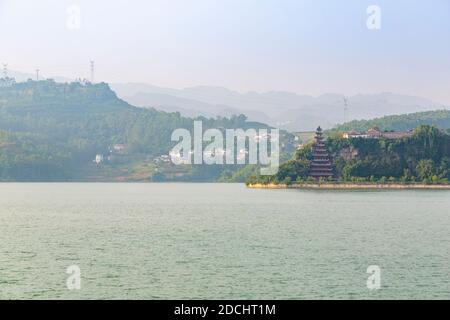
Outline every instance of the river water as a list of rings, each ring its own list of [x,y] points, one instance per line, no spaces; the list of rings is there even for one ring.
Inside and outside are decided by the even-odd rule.
[[[316,191],[248,189],[242,184],[172,184],[32,183],[28,184],[0,183],[0,298],[5,299],[317,299],[393,299],[418,298],[450,299],[450,191]],[[80,290],[68,290],[68,266],[76,266],[81,272]],[[368,289],[368,266],[378,266],[380,289]]]

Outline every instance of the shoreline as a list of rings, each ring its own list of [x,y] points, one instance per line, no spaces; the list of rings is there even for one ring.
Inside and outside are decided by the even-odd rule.
[[[247,185],[248,188],[259,189],[311,189],[334,190],[450,190],[450,185],[445,185],[409,184],[411,185],[403,184],[369,184],[347,183],[338,184],[324,183],[318,184],[320,183],[312,184],[293,184],[289,185],[283,184],[251,184]]]

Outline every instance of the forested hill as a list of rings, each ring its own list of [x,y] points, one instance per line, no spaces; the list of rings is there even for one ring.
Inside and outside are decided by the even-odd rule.
[[[171,142],[171,133],[178,128],[192,129],[193,119],[184,117],[177,113],[169,113],[135,107],[119,99],[107,84],[73,83],[57,83],[51,80],[16,83],[8,87],[0,87],[0,180],[60,180],[83,179],[79,173],[90,165],[97,154],[109,155],[112,144],[120,144],[125,146],[121,160],[127,162],[124,171],[142,160],[167,154],[176,142]],[[244,115],[228,118],[202,119],[204,128],[267,128],[264,124],[248,122]]]
[[[433,125],[444,130],[450,128],[450,111],[446,110],[438,110],[436,111],[430,111],[399,115],[387,116],[370,120],[355,120],[335,127],[333,130],[340,131],[351,131],[349,130],[364,131],[376,126],[383,130],[405,131],[413,129],[421,125]]]
[[[327,138],[326,145],[332,160],[334,179],[340,182],[403,183],[434,183],[448,184],[450,180],[450,135],[435,127],[423,125],[415,129],[412,136],[399,139],[386,139],[356,138],[346,139],[339,135],[333,135]],[[281,165],[278,174],[274,176],[255,177],[249,178],[248,183],[283,183],[288,184],[296,182],[301,183],[308,181],[317,181],[310,177],[310,165],[313,158],[313,142],[299,149],[293,159]]]
[[[183,127],[189,124],[190,120],[181,117],[177,114],[170,114],[134,107],[119,99],[107,84],[85,84],[77,83],[63,84],[50,81],[31,81],[24,83],[19,83],[9,87],[0,88],[0,129],[9,135],[11,139],[15,140],[17,150],[7,150],[13,153],[28,154],[32,153],[37,157],[49,157],[51,153],[58,163],[63,158],[70,158],[76,161],[86,161],[97,153],[106,152],[110,145],[116,143],[126,143],[130,152],[147,152],[153,154],[166,152],[168,147],[167,138],[170,134],[172,128]],[[34,152],[28,148],[21,149],[22,143],[30,143],[41,150]],[[2,149],[2,157],[7,152]]]

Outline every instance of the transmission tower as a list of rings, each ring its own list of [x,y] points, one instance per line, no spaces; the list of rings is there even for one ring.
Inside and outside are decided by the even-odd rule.
[[[91,59],[90,64],[91,80],[90,78],[92,84],[93,82],[94,84],[94,60],[92,60]]]
[[[8,64],[3,63],[2,66],[3,64],[3,77],[6,79],[8,76],[8,68],[7,70]]]
[[[343,98],[344,106],[344,123],[348,122],[347,121],[348,105],[348,98],[344,96]]]

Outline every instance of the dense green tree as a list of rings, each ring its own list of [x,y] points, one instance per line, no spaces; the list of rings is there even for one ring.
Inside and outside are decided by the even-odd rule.
[[[450,178],[450,135],[434,126],[419,126],[410,137],[398,139],[369,139],[363,138],[345,139],[337,135],[331,135],[327,140],[326,145],[333,161],[333,168],[335,176],[342,181],[382,183],[399,181],[405,183],[422,182],[447,183]],[[303,181],[308,179],[309,172],[308,165],[311,159],[311,144],[298,151],[293,159],[281,165],[276,178],[281,181],[288,177],[294,181],[299,178]]]
[[[427,180],[431,179],[435,172],[434,168],[434,164],[432,160],[420,160],[416,168],[417,177],[422,180]]]

